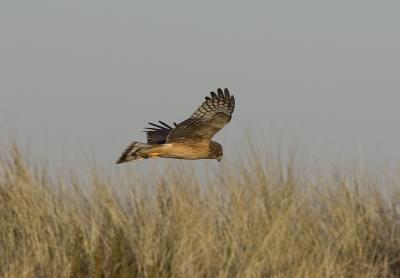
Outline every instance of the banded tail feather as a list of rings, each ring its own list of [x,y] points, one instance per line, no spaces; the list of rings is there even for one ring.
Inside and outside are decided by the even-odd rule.
[[[116,164],[119,164],[127,162],[134,160],[140,160],[149,158],[149,155],[142,152],[140,151],[153,148],[154,146],[151,145],[138,142],[133,142],[128,146],[117,161]]]

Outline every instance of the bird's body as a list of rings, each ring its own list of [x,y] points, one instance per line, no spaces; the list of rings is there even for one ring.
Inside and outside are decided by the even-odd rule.
[[[218,95],[211,91],[211,98],[206,96],[206,101],[193,113],[191,117],[179,124],[174,124],[175,128],[159,120],[159,124],[149,123],[152,127],[147,128],[147,143],[133,142],[128,147],[122,154],[116,163],[122,163],[134,160],[162,157],[167,158],[195,160],[198,159],[214,159],[221,160],[223,153],[222,146],[218,143],[210,139],[231,120],[232,115],[235,105],[235,100],[226,88],[224,91],[218,89]]]

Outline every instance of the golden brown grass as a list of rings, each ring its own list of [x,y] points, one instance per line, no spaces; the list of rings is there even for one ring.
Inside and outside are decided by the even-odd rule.
[[[400,195],[396,188],[388,199],[381,194],[382,181],[364,174],[346,174],[303,176],[290,161],[285,167],[260,159],[247,161],[240,165],[218,165],[222,172],[197,179],[189,168],[182,172],[175,168],[161,173],[146,181],[134,175],[113,183],[94,170],[86,176],[52,180],[37,165],[27,164],[15,146],[3,152],[0,162],[0,277],[398,277],[400,273],[400,220],[396,205]]]

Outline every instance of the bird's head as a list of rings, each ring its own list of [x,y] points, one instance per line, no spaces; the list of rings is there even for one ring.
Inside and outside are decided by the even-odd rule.
[[[211,149],[212,157],[210,158],[218,160],[219,163],[222,160],[223,156],[223,149],[221,145],[219,143],[212,141],[211,144]]]

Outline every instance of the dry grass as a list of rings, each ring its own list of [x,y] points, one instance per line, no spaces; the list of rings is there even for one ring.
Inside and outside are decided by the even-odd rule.
[[[15,146],[4,152],[0,162],[0,277],[398,277],[400,273],[400,224],[395,204],[400,199],[399,191],[394,190],[390,200],[384,199],[379,188],[382,182],[375,178],[360,174],[343,174],[302,177],[291,162],[283,167],[259,160],[238,165],[225,166],[220,174],[201,179],[194,178],[189,170],[183,173],[174,168],[145,182],[135,176],[113,183],[94,171],[85,178],[70,178],[51,181],[39,167],[26,163]]]

